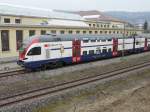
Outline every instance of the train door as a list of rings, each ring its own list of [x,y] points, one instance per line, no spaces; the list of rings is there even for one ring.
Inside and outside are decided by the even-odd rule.
[[[144,51],[147,51],[148,50],[148,46],[147,43],[148,45],[147,38],[145,38],[144,49]]]
[[[117,56],[118,54],[118,39],[117,38],[113,38],[113,50],[112,54],[113,56]]]
[[[73,40],[72,43],[72,61],[73,63],[77,63],[81,61],[81,41],[79,40]]]

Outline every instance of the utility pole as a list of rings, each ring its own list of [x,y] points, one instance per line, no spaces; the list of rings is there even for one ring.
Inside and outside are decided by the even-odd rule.
[[[123,37],[122,50],[122,61],[124,58],[124,51],[125,45],[124,47],[125,41],[125,37],[126,33],[125,30],[126,30],[125,25],[127,23],[123,22]]]

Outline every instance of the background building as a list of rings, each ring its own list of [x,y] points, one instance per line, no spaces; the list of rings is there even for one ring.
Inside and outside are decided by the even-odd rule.
[[[43,9],[35,8],[18,7],[10,5],[0,5],[0,58],[9,57],[14,57],[18,56],[18,51],[20,47],[23,40],[23,39],[28,38],[33,35],[37,35],[49,33],[60,34],[121,34],[125,33],[126,35],[130,35],[140,33],[142,33],[142,30],[136,28],[124,21],[122,21],[112,17],[104,15],[98,11],[84,11],[72,13],[71,12],[57,11]]]

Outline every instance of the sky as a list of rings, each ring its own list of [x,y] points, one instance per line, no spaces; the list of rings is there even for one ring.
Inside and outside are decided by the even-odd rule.
[[[134,12],[141,11],[139,12],[146,11],[150,11],[150,0],[0,0],[0,3],[6,3],[10,4],[19,5],[27,7],[35,7],[48,9],[52,9],[69,10],[73,11],[86,10],[91,10],[108,11],[129,11]]]

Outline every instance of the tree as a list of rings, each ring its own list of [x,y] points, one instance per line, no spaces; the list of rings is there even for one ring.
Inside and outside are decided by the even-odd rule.
[[[147,33],[148,31],[148,22],[146,20],[143,27],[144,28],[144,32]]]

